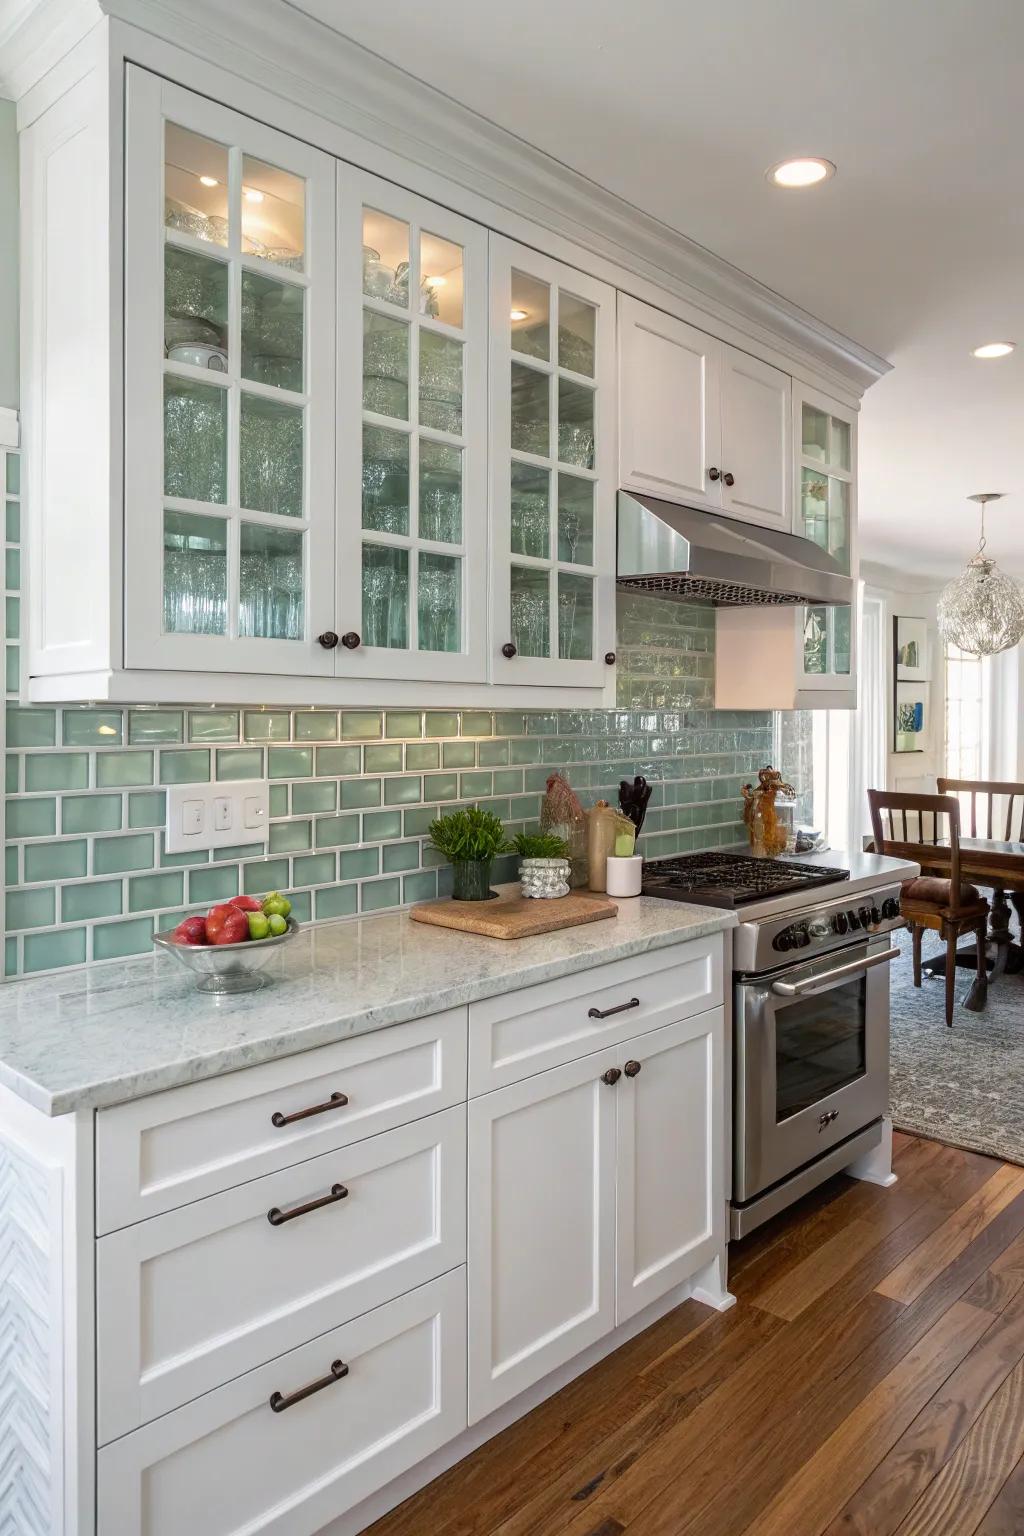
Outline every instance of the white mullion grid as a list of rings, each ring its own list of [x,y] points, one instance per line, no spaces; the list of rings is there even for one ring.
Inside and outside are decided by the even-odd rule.
[[[240,482],[240,391],[242,340],[241,331],[241,284],[242,150],[234,144],[228,150],[229,254],[228,374],[229,378],[227,459],[227,525],[226,638],[230,641],[238,640],[240,629],[240,561],[241,557]]]
[[[230,243],[225,245],[218,242],[200,239],[174,227],[164,225],[164,232],[166,243],[186,252],[213,260],[220,259],[223,263],[229,259]]]
[[[21,602],[21,593],[24,589],[24,574],[22,571],[18,594],[8,588],[6,570],[10,550],[18,550],[20,563],[21,543],[24,531],[19,522],[19,542],[10,541],[7,536],[6,516],[8,502],[18,505],[20,519],[21,495],[7,490],[8,464],[13,455],[6,449],[0,447],[0,486],[3,490],[4,532],[4,579],[3,584],[4,610],[4,693],[8,702],[19,697],[8,690],[6,669],[7,653],[13,639],[19,643],[20,674],[24,675],[22,634],[25,618]],[[6,815],[5,804],[0,806],[0,830],[3,834],[5,864],[4,883],[0,893],[0,920],[3,924],[5,942],[4,949],[4,961],[0,977],[7,979],[7,938],[14,939],[14,963],[12,977],[22,973],[22,947],[20,934],[7,935],[5,914],[7,881],[6,875]],[[16,596],[19,601],[19,622],[15,637],[8,632],[7,609],[10,598]],[[13,844],[15,851],[15,882],[20,885],[23,875],[21,845]],[[6,713],[2,727],[6,773]],[[20,759],[18,759],[18,784],[20,788]]]
[[[295,269],[284,267],[274,262],[246,252],[240,246],[237,259],[241,270],[270,279],[283,285],[298,287],[308,291],[311,286],[311,278],[308,273]]]
[[[420,371],[420,297],[421,237],[419,222],[411,219],[408,223],[409,257],[408,282],[409,310],[409,380],[408,409],[411,428],[409,475],[409,515],[408,614],[407,647],[410,652],[419,652],[419,465],[419,440],[420,418],[419,393]]]
[[[550,328],[549,351],[552,366],[551,381],[549,388],[549,459],[548,474],[550,575],[549,580],[549,653],[552,660],[560,660],[559,650],[557,528],[557,477],[559,457],[559,393],[558,338],[559,288],[553,282],[550,287],[549,324]]]

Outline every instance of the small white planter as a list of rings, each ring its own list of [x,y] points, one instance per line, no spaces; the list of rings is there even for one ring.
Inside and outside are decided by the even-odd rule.
[[[564,858],[525,858],[520,866],[519,872],[522,896],[526,898],[550,899],[569,895],[570,862]]]

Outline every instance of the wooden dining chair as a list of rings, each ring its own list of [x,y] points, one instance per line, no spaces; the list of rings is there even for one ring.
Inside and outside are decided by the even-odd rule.
[[[941,777],[937,781],[938,793],[956,796],[960,803],[962,832],[966,837],[1024,843],[1024,783],[1011,781],[976,780]],[[1006,948],[1010,941],[1010,908],[1005,900],[1008,891],[1019,921],[1024,940],[1024,880],[1015,881],[1000,874],[988,879],[980,879],[979,884],[993,892],[991,907],[991,936],[1000,946],[1000,956],[1005,962]]]
[[[960,870],[960,804],[952,796],[868,790],[875,852],[935,865],[938,850],[943,863],[948,859],[949,877],[919,876],[902,884],[900,900],[901,913],[912,933],[914,987],[922,986],[922,941],[925,928],[939,933],[946,946],[945,1022],[951,1027],[955,1000],[956,951],[958,938],[967,933],[975,933],[977,974],[964,1006],[975,1012],[984,1007],[987,991],[986,940],[989,905],[975,886],[962,882]]]

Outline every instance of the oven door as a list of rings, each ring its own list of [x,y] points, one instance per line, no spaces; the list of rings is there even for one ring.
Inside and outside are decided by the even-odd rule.
[[[735,991],[735,1128],[734,1199],[742,1204],[886,1113],[889,1085],[889,964],[897,952],[886,935],[762,977],[738,980]]]

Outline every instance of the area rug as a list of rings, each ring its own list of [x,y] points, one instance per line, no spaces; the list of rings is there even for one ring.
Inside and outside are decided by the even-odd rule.
[[[894,935],[902,954],[892,965],[891,1114],[897,1128],[1024,1165],[1024,976],[1002,976],[990,989],[985,1011],[970,1013],[960,1006],[971,984],[971,973],[960,969],[957,976],[957,1005],[951,1030],[944,1023],[944,979],[925,977],[921,990],[913,988],[909,933]],[[924,937],[924,961],[942,951],[936,939],[927,932]]]

